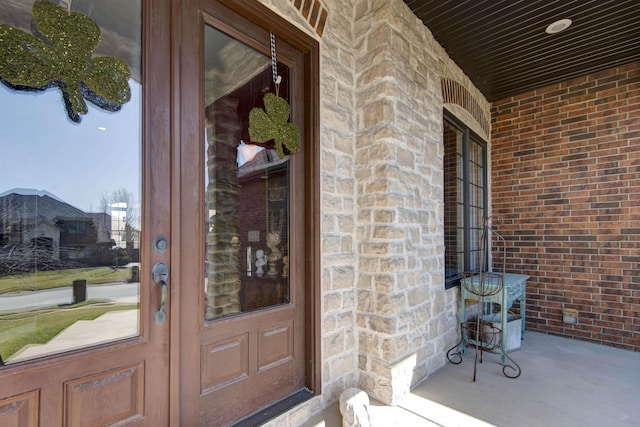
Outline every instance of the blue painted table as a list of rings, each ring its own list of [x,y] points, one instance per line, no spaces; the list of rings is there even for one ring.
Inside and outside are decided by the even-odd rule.
[[[461,300],[459,317],[461,324],[466,324],[466,300],[482,300],[485,303],[497,303],[501,305],[500,317],[501,329],[501,335],[500,348],[502,355],[502,362],[505,362],[508,329],[507,328],[507,312],[516,300],[520,301],[520,312],[522,333],[521,337],[524,338],[525,322],[526,282],[530,276],[526,275],[509,273],[480,273],[466,277],[461,280]],[[466,334],[466,330],[464,327],[461,334],[463,334],[461,346],[462,355],[464,353],[467,339]],[[486,295],[481,297],[479,293]],[[502,286],[500,289],[500,282],[502,282]]]

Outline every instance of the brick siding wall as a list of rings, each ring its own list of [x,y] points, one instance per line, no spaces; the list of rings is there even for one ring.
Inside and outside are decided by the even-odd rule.
[[[507,270],[531,275],[527,291],[527,328],[633,350],[640,351],[640,62],[550,86],[494,103],[492,110],[492,215],[502,217],[501,231],[508,240]],[[563,323],[563,308],[577,309],[579,313],[577,326]]]

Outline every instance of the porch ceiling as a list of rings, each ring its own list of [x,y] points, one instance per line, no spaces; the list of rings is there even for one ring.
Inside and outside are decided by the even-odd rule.
[[[636,0],[462,0],[404,0],[409,7],[426,25],[437,40],[490,102],[562,81],[640,60],[640,1]],[[574,21],[569,28],[562,32],[550,35],[545,32],[546,26],[565,17]]]

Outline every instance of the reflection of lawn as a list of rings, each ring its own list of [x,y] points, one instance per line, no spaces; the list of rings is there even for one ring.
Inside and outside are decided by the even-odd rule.
[[[97,268],[86,268],[63,270],[47,271],[10,276],[0,277],[0,294],[12,292],[41,290],[67,286],[71,286],[73,281],[79,279],[83,279],[87,280],[87,284],[96,284],[120,282],[124,282],[131,278],[131,272],[130,268],[124,268],[114,269],[110,267],[99,267]]]
[[[105,313],[111,311],[137,309],[137,304],[118,305],[96,301],[88,301],[79,304],[60,307],[56,306],[23,312],[0,315],[0,355],[5,361],[17,351],[30,344],[44,344],[77,321],[82,320],[92,320]]]

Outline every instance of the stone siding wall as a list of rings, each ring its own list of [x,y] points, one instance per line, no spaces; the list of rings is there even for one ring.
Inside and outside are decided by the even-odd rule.
[[[325,0],[327,21],[320,42],[320,96],[322,288],[322,395],[273,420],[268,426],[299,426],[312,415],[336,401],[342,391],[351,386],[361,387],[373,397],[391,403],[445,363],[445,352],[457,342],[458,330],[457,313],[459,289],[444,290],[443,191],[443,152],[442,135],[443,117],[442,78],[455,80],[471,94],[489,118],[490,106],[433,38],[430,33],[401,0]],[[288,0],[262,0],[266,5],[312,36],[313,30]],[[472,115],[457,106],[453,106],[460,119],[478,126]]]
[[[355,20],[356,34],[357,110],[356,165],[358,208],[356,235],[358,243],[357,321],[359,349],[359,387],[383,402],[393,403],[430,370],[443,363],[437,345],[439,317],[445,310],[445,295],[442,271],[443,237],[442,220],[442,132],[439,122],[442,112],[439,78],[432,66],[416,55],[420,42],[419,32],[407,31],[412,14],[392,2],[364,2],[358,2]]]
[[[357,212],[356,234],[358,246],[357,310],[356,315],[359,350],[359,386],[380,401],[393,404],[415,385],[444,364],[446,349],[454,344],[458,332],[456,316],[458,289],[444,290],[443,146],[442,138],[443,120],[442,78],[455,81],[478,99],[477,104],[488,118],[489,105],[448,57],[421,22],[399,1],[358,1],[356,5],[354,24],[356,60],[356,99],[357,123],[356,146]],[[468,111],[461,119],[476,121]]]
[[[236,163],[236,136],[239,132],[238,125],[236,120],[237,102],[225,97],[217,101],[206,111],[207,121],[207,161],[209,181],[206,192],[206,207],[208,213],[217,212],[216,216],[210,214],[208,220],[208,230],[206,239],[207,275],[206,304],[206,319],[211,319],[240,311],[240,284],[238,247],[232,243],[233,238],[238,235],[238,183]]]

